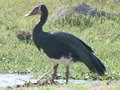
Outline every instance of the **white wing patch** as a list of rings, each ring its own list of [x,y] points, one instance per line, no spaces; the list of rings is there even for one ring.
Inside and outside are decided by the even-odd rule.
[[[68,57],[70,58],[65,58],[67,57],[63,56],[59,59],[49,58],[46,53],[45,54],[42,48],[40,48],[40,50],[44,57],[48,60],[54,63],[55,64],[65,64],[67,68],[70,64],[71,64],[75,63],[73,62],[73,58],[71,57],[71,53]]]

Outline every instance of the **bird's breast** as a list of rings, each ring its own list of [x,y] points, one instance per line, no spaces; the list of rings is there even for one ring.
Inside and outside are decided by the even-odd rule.
[[[40,50],[44,57],[51,62],[55,64],[65,64],[66,66],[70,66],[69,65],[74,63],[73,58],[72,58],[70,53],[69,52],[69,56],[67,56],[67,57],[63,55],[63,57],[62,55],[59,59],[57,58],[58,59],[52,58],[51,58],[46,54],[42,48],[40,48]]]

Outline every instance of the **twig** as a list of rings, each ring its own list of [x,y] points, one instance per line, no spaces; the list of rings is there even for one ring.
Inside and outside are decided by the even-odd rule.
[[[22,79],[16,78],[17,79],[23,81],[27,83],[28,81]]]
[[[49,72],[44,73],[38,81],[39,82],[43,77],[49,73],[51,73],[51,71],[47,71]]]

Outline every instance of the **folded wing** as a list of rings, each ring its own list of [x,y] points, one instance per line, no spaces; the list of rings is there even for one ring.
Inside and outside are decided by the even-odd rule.
[[[57,39],[66,44],[71,48],[71,50],[76,52],[77,54],[78,56],[79,54],[79,61],[83,62],[89,69],[90,71],[98,74],[99,75],[104,75],[106,70],[104,65],[103,64],[96,56],[92,54],[93,50],[86,44],[81,40],[78,38],[68,33],[62,32],[55,32],[54,34],[53,32],[53,36]],[[73,54],[75,53],[73,52],[72,52]],[[73,59],[75,58],[74,56]]]

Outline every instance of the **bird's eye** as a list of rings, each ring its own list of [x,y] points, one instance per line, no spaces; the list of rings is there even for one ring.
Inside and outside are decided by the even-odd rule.
[[[35,6],[34,10],[35,9],[39,9],[39,6]]]
[[[36,9],[39,9],[39,7],[36,7]]]

